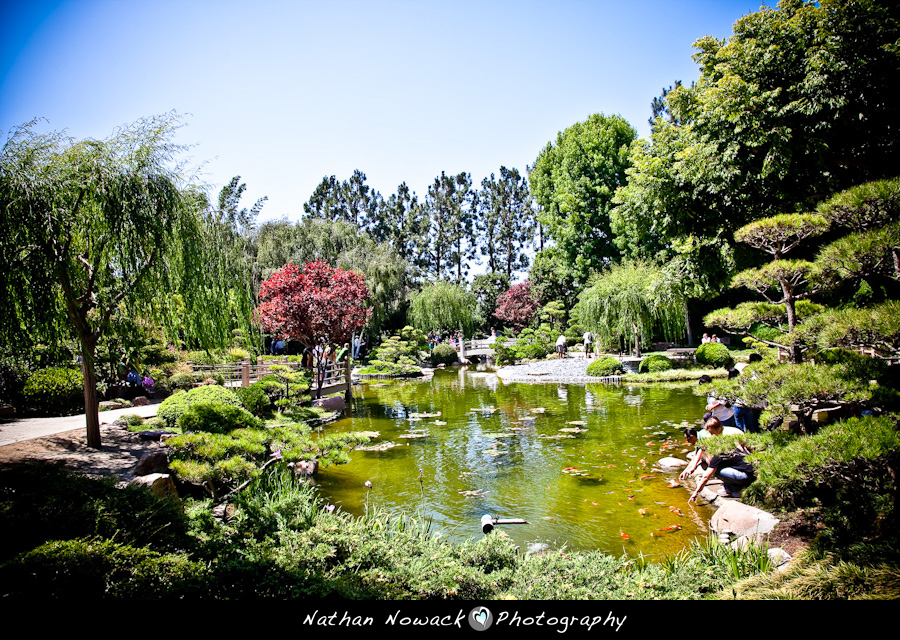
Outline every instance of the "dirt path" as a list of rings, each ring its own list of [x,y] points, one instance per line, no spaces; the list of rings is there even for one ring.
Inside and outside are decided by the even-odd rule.
[[[135,413],[146,417],[155,415],[157,404],[105,412],[101,413],[101,449],[93,449],[87,446],[84,415],[64,418],[28,419],[9,421],[0,424],[0,464],[30,461],[39,461],[60,464],[72,470],[92,475],[114,475],[126,481],[134,478],[133,469],[145,453],[157,450],[161,447],[159,443],[142,437],[122,426],[111,423],[121,415]]]

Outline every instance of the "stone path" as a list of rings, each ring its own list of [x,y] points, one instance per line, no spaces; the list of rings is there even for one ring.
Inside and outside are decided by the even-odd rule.
[[[86,430],[86,421],[84,413],[72,416],[39,418],[7,419],[0,421],[0,447],[31,439],[53,435],[79,429]],[[153,399],[149,405],[104,411],[99,414],[101,425],[111,423],[123,415],[136,414],[145,418],[155,416],[160,400]]]

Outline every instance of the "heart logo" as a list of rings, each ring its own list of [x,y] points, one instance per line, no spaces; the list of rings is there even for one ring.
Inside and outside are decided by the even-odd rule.
[[[481,606],[472,609],[469,614],[469,624],[471,628],[477,631],[484,631],[490,628],[493,622],[493,616],[491,611],[487,607]]]

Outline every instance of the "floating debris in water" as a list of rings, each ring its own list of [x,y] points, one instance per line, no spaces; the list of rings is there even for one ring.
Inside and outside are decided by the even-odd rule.
[[[399,446],[397,443],[391,442],[389,441],[375,445],[359,446],[355,449],[359,451],[374,452],[378,452],[385,451],[394,447]]]

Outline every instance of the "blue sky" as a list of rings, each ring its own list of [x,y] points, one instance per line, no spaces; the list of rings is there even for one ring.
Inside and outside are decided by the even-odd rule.
[[[649,135],[650,100],[677,79],[690,84],[698,75],[691,44],[701,36],[729,37],[735,20],[759,9],[760,0],[593,0],[442,2],[417,1],[189,0],[0,0],[0,132],[39,116],[47,120],[44,129],[63,130],[77,138],[106,138],[119,126],[149,115],[177,111],[187,118],[178,140],[194,145],[188,154],[214,195],[235,174],[247,183],[246,207],[264,195],[269,198],[259,219],[299,219],[303,205],[324,175],[347,179],[356,168],[367,174],[367,183],[387,198],[403,180],[422,198],[438,174],[468,171],[476,184],[503,165],[525,171],[540,151],[561,130],[595,113],[622,114],[644,137]]]

